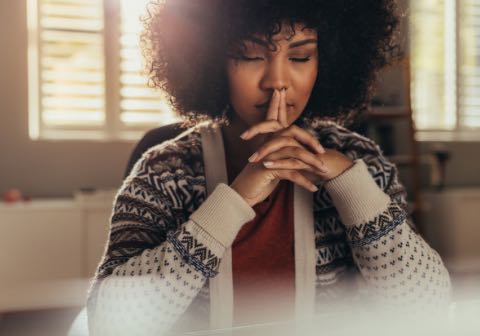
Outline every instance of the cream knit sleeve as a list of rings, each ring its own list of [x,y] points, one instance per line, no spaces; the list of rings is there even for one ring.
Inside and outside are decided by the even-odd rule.
[[[168,332],[186,310],[203,287],[208,278],[216,276],[223,255],[227,247],[231,245],[242,225],[252,219],[256,213],[240,197],[237,193],[224,184],[219,184],[216,188],[188,218],[184,218],[185,212],[176,197],[168,197],[168,195],[177,195],[180,191],[194,195],[193,186],[183,183],[183,175],[178,172],[159,174],[154,171],[145,163],[137,164],[136,175],[127,179],[117,195],[111,219],[111,227],[104,257],[100,264],[88,295],[87,304],[87,311],[90,335],[162,335]],[[179,184],[183,189],[176,189]]]
[[[372,160],[356,159],[353,166],[337,177],[325,183],[325,187],[333,202],[346,229],[347,239],[352,251],[353,259],[367,285],[370,297],[392,304],[401,306],[411,304],[434,306],[449,303],[451,287],[449,274],[438,253],[428,245],[422,237],[414,231],[414,227],[406,213],[406,194],[403,187],[398,181],[395,166],[382,157]]]

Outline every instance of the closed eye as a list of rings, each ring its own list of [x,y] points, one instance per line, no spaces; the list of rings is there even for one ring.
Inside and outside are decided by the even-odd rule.
[[[249,57],[242,55],[238,57],[240,58],[238,59],[245,61],[260,61],[264,59],[261,57]],[[310,59],[310,57],[306,57],[302,58],[290,58],[288,59],[294,62],[304,63],[309,61]]]
[[[263,58],[259,57],[249,57],[242,55],[239,57],[241,60],[248,61],[252,61],[263,60]]]
[[[310,57],[306,57],[304,58],[290,58],[291,61],[296,62],[308,62],[310,59]]]

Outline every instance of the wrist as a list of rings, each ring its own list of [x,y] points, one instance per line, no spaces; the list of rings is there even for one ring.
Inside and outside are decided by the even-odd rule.
[[[345,157],[345,160],[342,160],[338,166],[325,180],[325,182],[328,182],[340,176],[345,173],[354,166],[355,162],[349,158]]]
[[[234,180],[234,182],[229,185],[231,189],[237,193],[250,207],[253,207],[256,203],[253,201],[255,200],[250,199],[243,194],[240,186],[237,185]]]
[[[229,186],[223,183],[219,183],[212,193],[208,197],[200,206],[197,210],[190,215],[190,218],[206,232],[220,242],[223,246],[227,247],[231,244],[242,226],[254,218],[255,214],[254,210],[246,204],[242,198]]]
[[[331,198],[333,203],[336,208],[343,223],[348,226],[365,223],[371,220],[380,213],[385,210],[390,202],[390,197],[377,184],[369,172],[366,164],[362,159],[358,159],[351,168],[346,170],[344,173],[329,181],[324,185]]]

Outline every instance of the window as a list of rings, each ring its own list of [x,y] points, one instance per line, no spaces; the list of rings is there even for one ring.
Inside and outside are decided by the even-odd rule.
[[[98,139],[102,140],[123,139],[136,139],[149,128],[173,122],[177,120],[160,91],[148,87],[146,74],[142,74],[143,62],[139,46],[139,34],[142,28],[140,18],[145,11],[148,0],[28,0],[29,51],[29,132],[32,139]]]
[[[480,140],[480,0],[423,0],[410,2],[411,10],[411,17],[410,24],[412,81],[411,86],[412,102],[416,126],[419,131],[419,140]]]

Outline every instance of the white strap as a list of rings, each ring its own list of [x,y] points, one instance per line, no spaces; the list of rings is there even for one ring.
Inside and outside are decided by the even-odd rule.
[[[222,257],[219,268],[219,274],[215,277],[209,279],[210,299],[210,329],[232,328],[233,323],[233,289],[232,260],[231,247],[228,247]],[[205,171],[207,190],[207,195],[211,194],[215,188],[220,183],[228,184],[228,179],[222,134],[220,128],[212,128],[207,126],[200,128],[201,134]]]
[[[312,318],[314,314],[315,296],[316,260],[315,247],[314,221],[313,212],[313,194],[305,189],[294,184],[294,233],[295,245],[295,286],[296,290],[295,301],[295,320]]]
[[[316,260],[313,208],[313,194],[294,184],[294,218],[295,262],[295,286],[296,290],[295,301],[295,316],[297,320],[312,318],[314,314],[315,294]],[[210,329],[232,328],[233,324],[233,291],[232,258],[231,246],[225,252],[220,263],[219,274],[215,277],[209,279],[210,295]],[[227,173],[223,140],[220,128],[212,128],[206,127],[201,129],[203,154],[207,189],[207,194],[211,193],[219,183],[228,183],[228,177]]]

